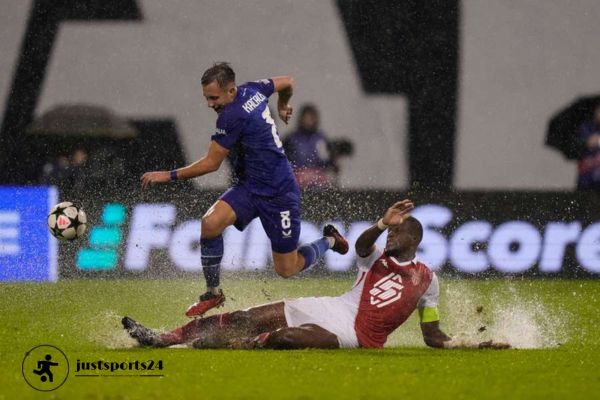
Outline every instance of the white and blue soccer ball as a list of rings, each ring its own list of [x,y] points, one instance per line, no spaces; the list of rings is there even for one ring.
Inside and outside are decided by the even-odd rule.
[[[84,235],[87,227],[87,217],[84,211],[70,202],[61,202],[52,208],[48,216],[47,223],[52,235],[61,240],[73,240]]]

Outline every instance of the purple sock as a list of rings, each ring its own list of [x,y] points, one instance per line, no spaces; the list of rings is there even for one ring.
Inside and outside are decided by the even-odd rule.
[[[302,245],[297,251],[304,257],[305,261],[304,265],[303,270],[306,270],[313,266],[316,262],[329,248],[329,243],[327,237],[323,237],[308,244]]]
[[[201,260],[203,268],[204,277],[209,288],[215,288],[219,286],[220,280],[220,265],[223,255],[224,246],[222,234],[217,237],[210,239],[201,239],[200,243],[201,247]]]

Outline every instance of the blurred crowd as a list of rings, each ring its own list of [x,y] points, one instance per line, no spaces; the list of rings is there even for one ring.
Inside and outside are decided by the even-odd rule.
[[[111,185],[117,185],[122,186],[125,180],[129,179],[125,160],[120,156],[118,151],[109,146],[97,146],[90,152],[85,146],[75,146],[71,153],[60,154],[46,161],[42,168],[39,178],[39,183],[58,186],[63,194],[67,196],[80,196],[91,191],[100,190]]]
[[[353,144],[345,138],[332,139],[320,128],[320,113],[316,105],[308,103],[301,105],[295,128],[283,136],[284,149],[292,165],[297,181],[302,189],[320,190],[339,187],[339,175],[347,158],[353,156]],[[128,167],[118,144],[87,146],[81,144],[71,147],[71,151],[53,155],[44,163],[38,178],[39,183],[59,186],[62,192],[83,193],[91,186],[97,188],[120,184],[132,177],[127,173]],[[577,186],[578,190],[594,192],[600,194],[600,100],[593,109],[593,113],[579,125],[576,134],[583,150],[579,153]]]
[[[292,166],[299,185],[302,189],[319,190],[337,187],[339,182],[339,176],[344,160],[353,154],[353,145],[349,140],[342,138],[332,140],[320,129],[320,112],[314,104],[305,104],[301,106],[295,129],[283,136],[283,146]],[[84,193],[92,188],[96,189],[109,186],[118,187],[126,180],[132,179],[131,174],[127,174],[128,162],[122,158],[123,153],[118,144],[88,146],[80,144],[72,146],[70,151],[56,151],[44,164],[38,178],[39,183],[59,186],[62,193]]]
[[[345,139],[330,140],[320,128],[320,112],[314,104],[305,104],[301,106],[296,129],[285,136],[283,140],[283,146],[292,165],[297,180],[301,188],[308,189],[324,189],[338,186],[338,179],[344,158],[351,156],[353,151],[351,142]]]

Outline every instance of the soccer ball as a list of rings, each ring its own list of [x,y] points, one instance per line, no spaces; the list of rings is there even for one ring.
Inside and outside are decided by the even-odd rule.
[[[53,207],[48,216],[47,223],[52,235],[61,240],[73,240],[83,235],[86,231],[87,217],[84,211],[80,209],[70,202],[61,202]]]

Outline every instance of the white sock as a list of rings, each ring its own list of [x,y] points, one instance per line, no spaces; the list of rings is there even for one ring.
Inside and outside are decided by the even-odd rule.
[[[335,243],[335,239],[333,237],[327,236],[326,237],[327,239],[329,244],[329,248],[332,248],[333,247]]]

